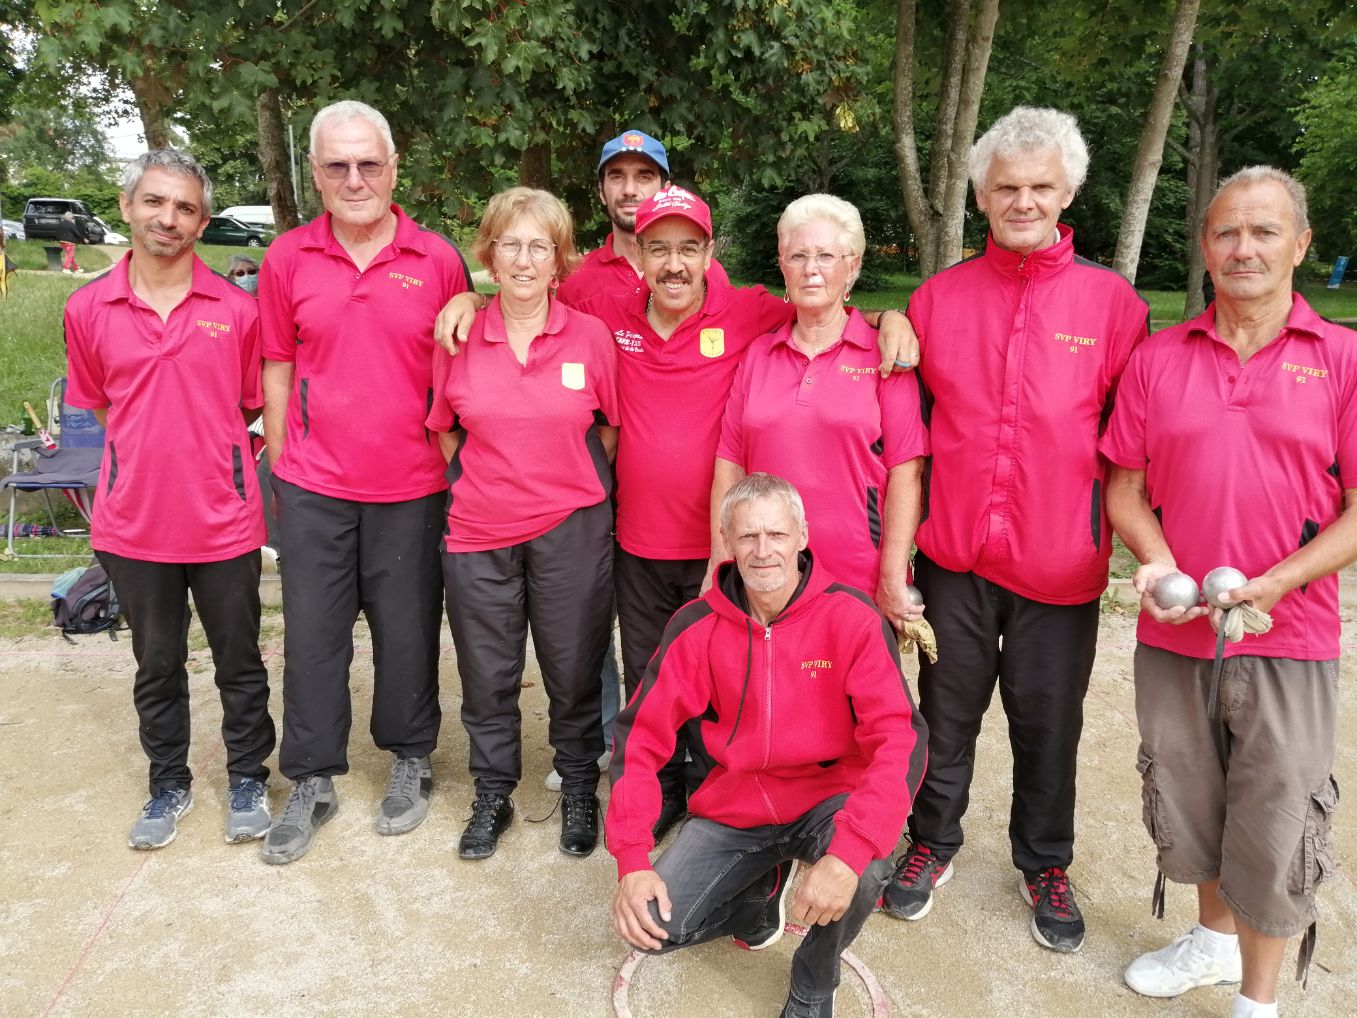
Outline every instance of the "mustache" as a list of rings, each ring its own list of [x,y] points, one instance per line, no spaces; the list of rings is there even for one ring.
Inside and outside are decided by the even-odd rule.
[[[684,272],[670,272],[662,275],[657,278],[657,283],[662,285],[668,282],[688,283],[692,280],[688,273]]]
[[[1263,271],[1264,267],[1262,263],[1254,260],[1233,260],[1226,263],[1223,270],[1226,273],[1237,271]]]

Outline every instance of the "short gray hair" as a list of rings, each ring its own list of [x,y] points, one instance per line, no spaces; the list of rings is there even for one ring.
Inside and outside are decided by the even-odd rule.
[[[1298,235],[1309,229],[1307,192],[1303,184],[1287,172],[1269,165],[1254,165],[1240,169],[1221,182],[1215,190],[1202,218],[1201,230],[1204,237],[1211,210],[1222,193],[1232,186],[1239,184],[1277,183],[1285,190],[1292,204],[1294,222]]]
[[[1079,130],[1076,117],[1056,109],[1018,106],[997,120],[975,143],[968,158],[968,172],[973,188],[978,192],[984,188],[991,164],[995,157],[1012,158],[1021,154],[1055,149],[1059,152],[1068,184],[1076,192],[1086,180],[1089,158],[1087,146]]]
[[[728,490],[720,503],[719,516],[721,531],[728,531],[732,524],[735,509],[763,497],[781,497],[787,505],[799,530],[804,531],[806,527],[806,518],[803,500],[793,485],[783,478],[763,472],[758,472],[745,476]]]
[[[776,229],[778,240],[779,252],[793,231],[812,222],[823,221],[829,222],[839,230],[842,241],[853,255],[861,259],[866,249],[865,233],[860,213],[853,204],[836,196],[825,193],[815,193],[800,197],[788,204],[778,221]],[[861,270],[860,266],[848,283],[850,290]]]
[[[203,217],[211,214],[213,194],[213,185],[207,173],[199,163],[188,153],[172,148],[151,149],[130,162],[124,170],[122,185],[123,191],[131,200],[144,174],[148,169],[157,168],[181,175],[193,177],[200,183],[204,200]]]
[[[332,104],[320,110],[313,119],[310,126],[310,151],[315,152],[320,131],[327,125],[332,123],[337,124],[356,119],[365,120],[375,128],[386,145],[388,157],[396,154],[394,143],[389,123],[382,113],[367,104],[351,100],[344,100]]]

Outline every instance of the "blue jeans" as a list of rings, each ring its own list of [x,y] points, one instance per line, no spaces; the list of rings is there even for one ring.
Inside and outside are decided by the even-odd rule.
[[[655,863],[655,871],[664,880],[671,903],[671,921],[663,922],[653,901],[650,905],[652,917],[670,936],[661,949],[645,953],[661,954],[722,937],[746,934],[760,925],[771,902],[774,867],[793,858],[811,864],[823,857],[834,834],[834,817],[848,796],[833,796],[789,824],[740,829],[697,817],[689,817],[670,846]],[[864,872],[845,916],[825,926],[813,926],[793,955],[791,989],[800,999],[815,1003],[831,997],[840,980],[840,955],[852,942],[873,910],[893,871],[889,860],[875,860]]]

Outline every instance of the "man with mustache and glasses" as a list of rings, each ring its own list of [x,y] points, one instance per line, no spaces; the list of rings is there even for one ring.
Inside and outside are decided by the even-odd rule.
[[[470,287],[469,272],[452,242],[416,224],[392,200],[398,164],[389,124],[379,111],[349,100],[322,109],[311,122],[311,173],[327,211],[316,220],[276,238],[263,264],[258,290],[264,345],[265,432],[280,531],[285,621],[284,709],[279,769],[295,782],[285,811],[264,839],[263,861],[288,864],[306,854],[317,829],[338,810],[333,777],[348,772],[347,744],[352,715],[348,680],[356,618],[362,610],[372,633],[374,679],[370,731],[377,746],[393,755],[389,781],[374,822],[378,834],[399,835],[420,825],[427,813],[433,779],[430,761],[441,728],[437,672],[443,590],[439,546],[446,506],[445,460],[424,421],[433,397],[433,319],[446,300]]]
[[[1164,948],[1141,955],[1125,971],[1125,983],[1143,996],[1175,997],[1195,987],[1239,983],[1231,1018],[1273,1018],[1286,938],[1303,933],[1297,975],[1303,979],[1315,944],[1315,889],[1336,871],[1331,823],[1340,796],[1332,772],[1336,743],[1340,622],[1337,571],[1357,558],[1357,333],[1321,319],[1292,287],[1311,238],[1304,189],[1292,176],[1272,167],[1253,165],[1224,180],[1208,207],[1199,238],[1216,299],[1198,318],[1157,333],[1131,358],[1101,450],[1112,463],[1107,510],[1117,531],[1142,564],[1133,580],[1142,597],[1134,670],[1145,822],[1157,852],[1156,904],[1162,917],[1164,880],[1195,885],[1198,924]],[[1270,630],[1245,636],[1230,624],[1251,616],[1241,607],[1158,608],[1153,598],[1158,581],[1177,570],[1197,579],[1224,563],[1249,578],[1223,599],[1271,615]]]
[[[617,458],[617,541],[614,571],[627,698],[634,694],[671,615],[700,593],[710,551],[710,494],[721,421],[739,360],[759,336],[790,321],[796,309],[761,287],[737,288],[712,272],[713,230],[710,209],[697,194],[672,185],[646,199],[636,211],[636,235],[646,286],[633,292],[606,291],[579,302],[578,309],[599,317],[611,330],[618,347],[618,384],[622,418]],[[699,784],[706,767],[701,747],[690,747],[681,732],[674,757],[659,775],[664,800],[653,830],[657,841],[686,815],[687,790]],[[901,313],[869,312],[863,316],[879,329],[884,368],[906,369],[918,358],[912,330]],[[454,336],[467,334],[477,297],[463,294],[440,317],[438,341],[455,351]],[[691,752],[695,764],[685,780],[685,759]]]

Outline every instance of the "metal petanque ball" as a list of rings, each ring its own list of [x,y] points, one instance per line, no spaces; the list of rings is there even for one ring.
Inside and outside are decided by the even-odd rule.
[[[1244,586],[1248,581],[1247,577],[1240,571],[1232,567],[1222,566],[1211,570],[1205,577],[1202,584],[1202,593],[1208,603],[1218,608],[1227,609],[1234,605],[1227,603],[1222,603],[1219,599],[1222,593]]]
[[[1199,603],[1200,593],[1196,582],[1189,576],[1181,572],[1173,572],[1162,577],[1156,582],[1153,597],[1155,604],[1165,611],[1179,606],[1190,610]]]
[[[915,585],[907,585],[906,592],[908,599],[911,605],[919,605],[924,603],[922,592]]]

